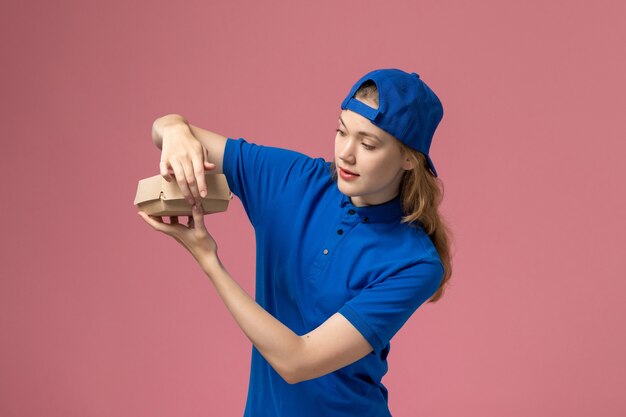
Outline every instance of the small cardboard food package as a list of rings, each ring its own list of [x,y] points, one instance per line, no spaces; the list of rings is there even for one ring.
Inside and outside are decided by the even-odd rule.
[[[134,203],[140,211],[143,211],[149,215],[158,216],[192,216],[192,206],[187,202],[182,193],[175,178],[169,182],[159,174],[151,177],[139,180]],[[202,203],[203,213],[208,214],[226,211],[229,202],[233,197],[224,174],[215,174],[206,172],[205,177],[207,189],[207,196],[201,199]]]

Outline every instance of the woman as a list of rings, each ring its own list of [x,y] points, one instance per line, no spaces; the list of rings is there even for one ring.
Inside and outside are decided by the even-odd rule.
[[[369,72],[356,82],[342,103],[335,143],[335,159],[331,162],[286,149],[252,144],[241,138],[235,140],[195,127],[176,114],[157,119],[153,126],[153,141],[162,151],[160,171],[169,182],[173,175],[194,210],[186,226],[171,216],[169,225],[161,218],[139,213],[150,226],[175,238],[194,256],[214,285],[229,311],[253,344],[250,383],[244,416],[390,416],[387,391],[381,380],[386,371],[391,338],[422,303],[439,300],[451,275],[448,241],[449,232],[437,210],[442,194],[435,169],[428,153],[434,132],[443,115],[442,103],[417,75],[396,69],[381,69]],[[205,227],[198,201],[205,195],[204,170],[224,174],[233,193],[239,197],[255,230],[257,249],[255,301],[233,280],[219,260],[216,243]]]

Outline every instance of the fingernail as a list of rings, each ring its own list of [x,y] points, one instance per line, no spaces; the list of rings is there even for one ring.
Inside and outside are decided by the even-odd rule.
[[[207,193],[205,190],[202,190],[201,192],[201,196],[204,197],[206,197]]]

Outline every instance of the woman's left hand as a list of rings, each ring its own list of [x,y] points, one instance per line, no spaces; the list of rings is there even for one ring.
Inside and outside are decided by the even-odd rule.
[[[164,233],[174,238],[190,252],[199,263],[206,259],[207,256],[217,256],[217,244],[206,228],[204,222],[203,214],[201,206],[194,205],[192,211],[192,216],[188,216],[189,220],[187,225],[180,224],[178,216],[170,216],[170,223],[165,223],[162,217],[148,215],[144,212],[140,211],[138,213],[146,222],[156,230]]]

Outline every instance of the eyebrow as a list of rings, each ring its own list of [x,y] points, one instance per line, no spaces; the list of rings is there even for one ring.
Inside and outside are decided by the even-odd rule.
[[[377,136],[371,133],[362,131],[360,131],[356,133],[363,136],[367,136],[375,139],[382,143],[382,140]],[[344,126],[347,129],[344,122],[340,115],[339,120]]]

